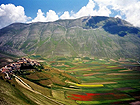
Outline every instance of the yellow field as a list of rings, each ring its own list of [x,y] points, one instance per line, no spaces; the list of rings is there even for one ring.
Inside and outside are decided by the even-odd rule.
[[[84,84],[75,84],[76,86],[83,87],[103,87],[105,85],[101,84],[90,85]]]

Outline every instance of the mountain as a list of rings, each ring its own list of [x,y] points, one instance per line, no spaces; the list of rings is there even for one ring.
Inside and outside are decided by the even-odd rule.
[[[114,58],[118,59],[121,58],[125,58],[140,59],[140,29],[137,27],[135,27],[126,21],[118,18],[109,17],[97,16],[90,16],[86,17],[83,17],[78,19],[60,20],[53,22],[39,22],[26,24],[20,23],[15,23],[8,26],[0,30],[0,51],[8,53],[22,56],[26,54],[35,54],[49,57],[56,56],[85,56],[103,58],[101,57],[110,58]]]

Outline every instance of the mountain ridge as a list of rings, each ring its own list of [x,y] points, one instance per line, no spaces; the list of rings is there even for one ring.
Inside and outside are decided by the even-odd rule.
[[[96,57],[115,58],[119,59],[120,57],[125,58],[140,59],[140,46],[139,48],[140,43],[139,38],[140,40],[140,29],[136,27],[124,20],[122,20],[118,18],[99,16],[86,16],[88,17],[77,18],[79,19],[58,20],[54,22],[45,22],[27,23],[29,24],[21,23],[15,23],[8,26],[2,29],[0,29],[0,47],[9,47],[17,50],[15,51],[18,52],[23,52],[26,54],[38,54],[44,56],[50,57],[55,56],[89,56]]]

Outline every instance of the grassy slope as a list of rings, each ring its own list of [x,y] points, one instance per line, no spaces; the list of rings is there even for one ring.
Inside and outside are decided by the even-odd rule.
[[[48,89],[38,85],[30,81],[23,78],[21,79],[23,80],[33,88],[34,90],[39,92],[46,96],[51,97],[53,99],[66,105],[72,105],[70,104],[77,105],[75,101],[66,99],[64,95],[64,91],[60,90],[56,90],[56,92],[54,88],[53,90],[48,90]]]
[[[1,85],[0,84],[1,90],[0,89],[1,99],[1,103],[4,104],[2,103],[15,104],[22,104],[20,103],[27,104],[35,104],[48,105],[46,104],[53,105],[57,103],[52,102],[44,97],[38,94],[36,94],[22,87],[18,84],[16,82],[13,78],[10,82],[6,82],[3,80],[0,81]],[[54,86],[61,88],[61,83],[62,85],[62,86],[66,84],[64,81],[64,79],[66,79],[74,81],[79,81],[71,76],[67,75],[67,74],[51,68],[49,68],[47,66],[46,70],[50,69],[52,70],[48,71],[37,72],[34,74],[32,75],[39,76],[39,79],[44,78],[52,77],[50,78],[51,84],[54,84]],[[23,78],[21,79],[31,86],[34,90],[39,92],[46,96],[48,96],[52,98],[54,98],[54,100],[59,100],[59,102],[61,102],[65,104],[68,104],[73,103],[73,105],[77,104],[75,102],[75,101],[65,99],[65,95],[60,92],[53,90],[49,89],[45,87],[40,86],[30,81]],[[59,97],[60,95],[64,97],[62,98]],[[4,91],[8,92],[8,94],[6,93],[4,93]],[[0,75],[4,78],[3,74]],[[43,82],[42,84],[47,84]],[[7,100],[6,97],[9,97]],[[11,85],[14,84],[13,86]],[[26,102],[21,102],[24,101]],[[8,61],[7,63],[9,63]],[[7,81],[9,81],[8,79]],[[28,71],[29,73],[29,70]]]
[[[0,68],[8,64],[17,60],[17,56],[16,56],[2,52],[1,50],[0,52]]]
[[[23,78],[21,79],[24,81],[34,89],[34,90],[39,92],[42,93],[43,95],[42,95],[38,94],[35,93],[28,90],[24,88],[20,85],[13,79],[14,80],[10,80],[10,82],[6,82],[5,80],[0,79],[0,84],[1,82],[0,87],[1,87],[0,90],[0,104],[3,105],[22,105],[20,104],[25,105],[38,105],[36,104],[43,105],[55,105],[53,104],[57,105],[56,103],[49,100],[43,96],[44,95],[50,97],[51,98],[59,102],[69,105],[72,103],[74,104],[72,105],[76,105],[76,103],[75,102],[71,100],[67,100],[64,98],[58,98],[59,92],[55,92],[51,93],[51,90],[48,90],[48,89],[38,85]],[[15,85],[12,85],[13,84]]]
[[[7,105],[5,104],[12,105],[20,105],[21,104],[28,105],[32,104],[36,105],[36,103],[32,100],[30,99],[17,88],[13,86],[7,82],[5,82],[5,81],[0,79],[0,104],[3,105]],[[26,89],[25,92],[28,92]],[[21,87],[20,87],[21,89],[23,88]]]
[[[135,32],[125,32],[128,34],[124,36],[119,36],[119,34],[117,33],[110,33],[110,31],[105,31],[105,30],[109,24],[111,25],[115,25],[115,29],[119,28],[120,29],[119,25],[123,25],[122,24],[127,26],[124,21],[116,19],[117,18],[112,18],[107,21],[105,21],[108,17],[99,17],[94,17],[92,21],[88,21],[88,18],[84,17],[86,19],[82,18],[74,20],[62,20],[54,22],[45,23],[41,23],[25,24],[24,25],[20,24],[16,24],[15,29],[12,27],[8,27],[2,30],[1,29],[2,33],[1,36],[5,35],[7,37],[1,37],[0,43],[1,42],[5,46],[9,46],[13,48],[15,48],[29,54],[33,54],[34,53],[49,57],[58,55],[61,56],[82,56],[80,55],[87,56],[105,57],[110,58],[121,58],[119,57],[128,58],[136,58],[140,56],[140,48],[139,46],[140,42],[139,38],[140,33]],[[88,28],[83,28],[87,25],[86,21],[91,22],[88,24],[90,24]],[[12,35],[7,32],[8,28],[11,30]],[[106,23],[107,24],[106,28],[103,27]],[[93,27],[93,25],[97,25],[97,27]],[[4,43],[3,40],[7,40]],[[100,29],[99,26],[102,26]],[[14,23],[13,26],[15,25]]]

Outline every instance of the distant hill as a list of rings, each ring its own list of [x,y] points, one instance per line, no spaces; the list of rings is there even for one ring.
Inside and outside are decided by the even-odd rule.
[[[140,29],[132,25],[124,20],[122,20],[118,18],[109,17],[97,16],[90,16],[86,17],[83,17],[78,19],[60,20],[53,22],[41,22],[25,24],[21,23],[15,23],[8,26],[0,30],[0,50],[4,52],[22,56],[26,54],[36,54],[49,57],[56,56],[85,56],[103,58],[101,57],[110,58],[114,58],[118,59],[121,58],[125,58],[140,59]]]

